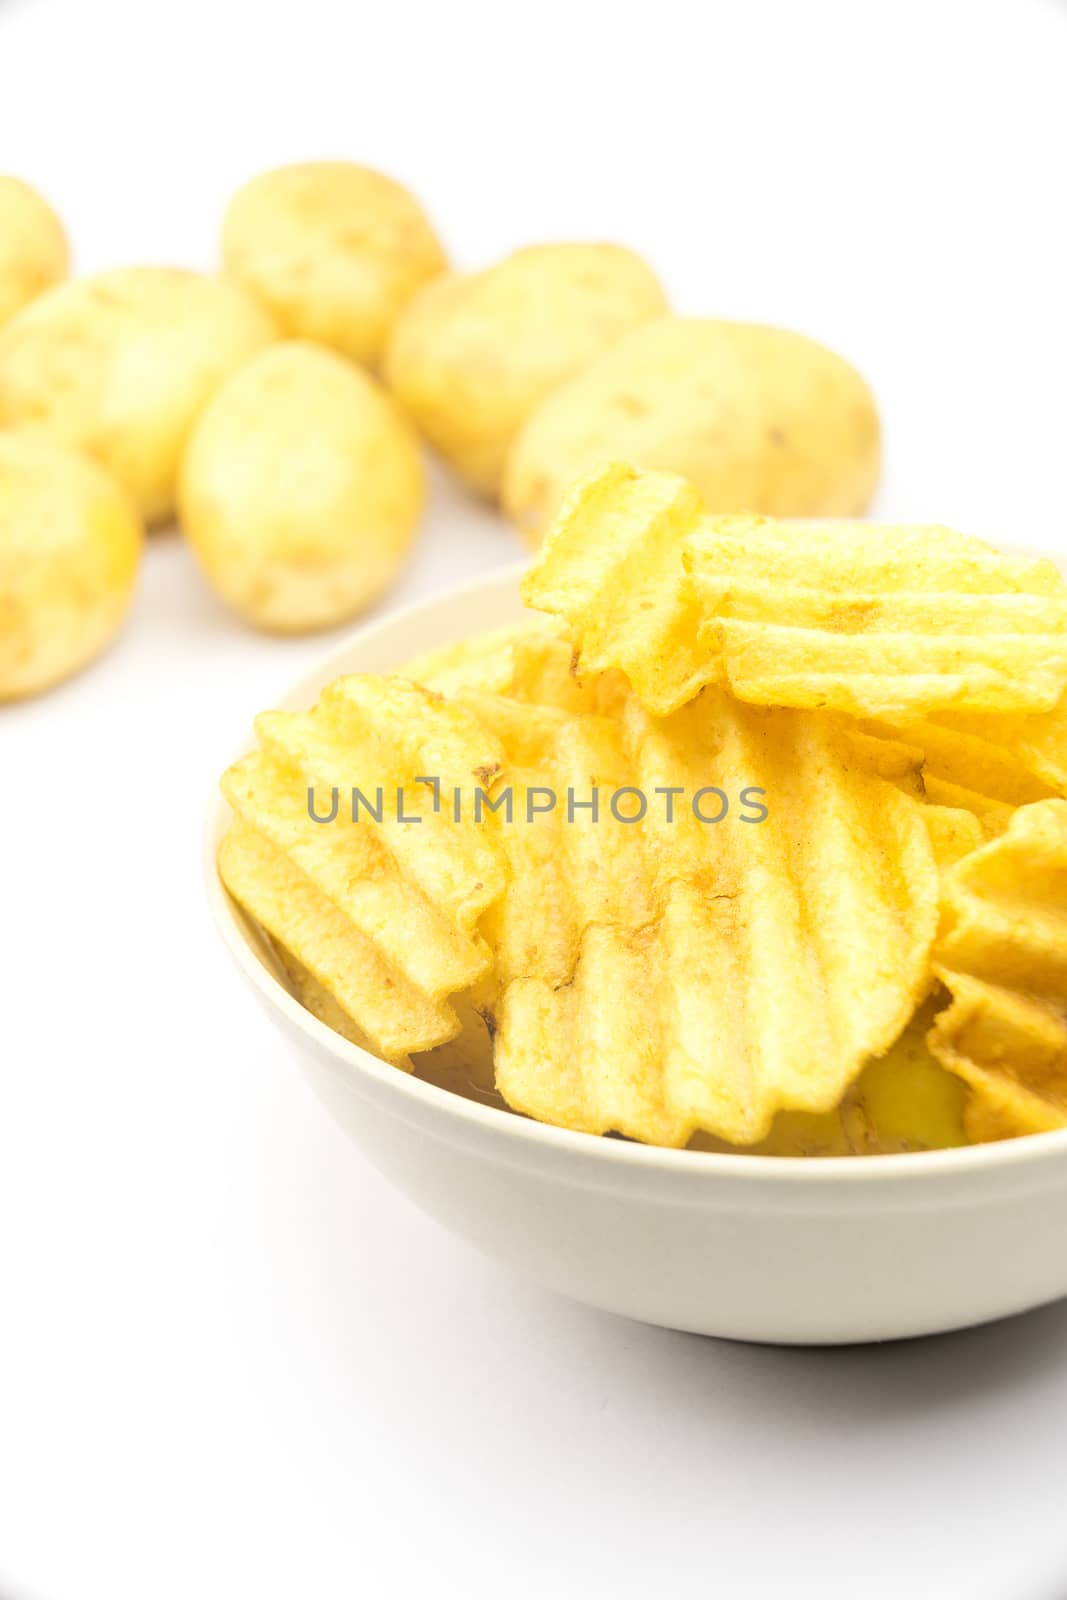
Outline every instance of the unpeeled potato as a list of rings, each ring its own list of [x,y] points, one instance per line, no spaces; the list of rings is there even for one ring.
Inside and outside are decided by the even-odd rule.
[[[144,534],[134,509],[121,488],[92,462],[52,440],[0,433],[0,700],[12,700],[41,691],[69,676],[100,653],[116,634],[132,597]]]
[[[277,337],[268,315],[235,284],[183,270],[140,267],[109,272],[59,286],[33,302],[0,331],[0,427],[34,425],[90,454],[126,487],[148,522],[163,520],[173,511],[178,461],[192,422],[224,378]]]
[[[364,364],[377,365],[396,317],[416,290],[447,267],[445,252],[420,205],[406,189],[378,172],[345,161],[322,161],[292,165],[260,174],[239,190],[230,203],[222,229],[222,253],[226,271],[266,305],[284,334],[326,344]]]
[[[867,508],[877,483],[880,464],[880,426],[873,397],[861,376],[835,353],[797,333],[759,325],[671,316],[638,327],[552,392],[530,416],[513,442],[504,471],[504,508],[532,546],[543,538],[569,485],[613,460],[679,474],[694,482],[709,513],[760,513],[775,516],[858,516]]]
[[[498,494],[508,446],[526,417],[557,386],[630,329],[667,311],[667,301],[653,271],[631,250],[611,244],[567,243],[526,247],[486,270],[468,275],[447,275],[428,285],[414,299],[396,324],[386,357],[385,378],[426,438],[476,492],[492,499]]]
[[[363,611],[394,580],[407,554],[424,500],[424,475],[414,435],[387,395],[369,375],[331,351],[293,340],[266,351],[230,380],[209,405],[191,437],[180,475],[180,521],[201,566],[222,597],[247,621],[269,630],[296,632],[333,625]]]
[[[0,328],[32,300],[62,280],[69,270],[69,251],[63,227],[49,206],[36,192],[14,177],[0,175]]]

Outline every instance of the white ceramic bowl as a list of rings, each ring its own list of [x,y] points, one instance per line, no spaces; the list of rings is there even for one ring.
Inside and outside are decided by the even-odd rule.
[[[213,916],[230,954],[277,1026],[287,1035],[321,1099],[373,1163],[424,1210],[489,1254],[523,1269],[548,1286],[600,1308],[668,1327],[753,1341],[808,1344],[871,1341],[941,1332],[1016,1313],[1067,1295],[1067,1131],[974,1148],[871,1158],[804,1160],[663,1150],[544,1126],[393,1069],[335,1034],[304,1010],[278,979],[266,949],[219,884],[214,856],[229,813],[218,797],[211,804],[205,839],[205,871]],[[293,690],[283,704],[302,709],[339,673],[388,670],[419,652],[519,616],[518,567],[489,577],[366,626]]]

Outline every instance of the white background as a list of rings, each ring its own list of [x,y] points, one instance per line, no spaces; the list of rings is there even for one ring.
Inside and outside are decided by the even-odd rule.
[[[249,720],[334,641],[271,642],[243,632],[202,588],[176,538],[153,539],[136,614],[119,648],[69,688],[0,715],[0,973],[0,1589],[6,1600],[330,1600],[350,1596],[793,1595],[1048,1600],[1067,1592],[1067,1305],[986,1330],[911,1346],[819,1353],[742,1348],[631,1325],[559,1301],[457,1244],[388,1189],[313,1104],[287,1050],[230,972],[203,909],[196,850],[208,790]],[[237,182],[277,160],[344,155],[389,169],[420,192],[461,264],[477,265],[529,239],[601,236],[629,241],[653,258],[681,308],[789,323],[842,349],[875,383],[890,449],[879,509],[1066,552],[1067,7],[1052,0],[612,5],[229,3],[219,0],[0,0],[0,165],[40,185],[69,221],[82,269],[155,260],[211,265],[221,208]],[[419,551],[396,601],[514,558],[519,548],[507,529],[440,483]]]

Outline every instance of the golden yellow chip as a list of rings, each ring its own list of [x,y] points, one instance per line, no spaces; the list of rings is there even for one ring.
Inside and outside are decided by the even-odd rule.
[[[430,1050],[394,1059],[392,1063],[426,1081],[468,1098],[506,1110],[506,1104],[495,1090],[491,1042],[484,1020],[464,995],[453,1002],[461,1024],[459,1032]],[[286,985],[303,1006],[328,1027],[362,1048],[374,1047],[372,1042],[334,998],[287,949],[266,936]]]
[[[905,741],[922,751],[924,776],[954,788],[1014,808],[1053,796],[1050,787],[1026,769],[1008,747],[967,727],[965,718],[932,718],[906,724],[890,724],[873,720],[862,723],[861,727],[876,736]],[[986,722],[1008,720],[989,717]],[[1012,719],[1020,724],[1030,719]]]
[[[1032,789],[1020,803],[1043,797],[1039,791],[1061,797],[1067,795],[1067,696],[1050,712],[1026,716],[959,712],[938,717],[937,722],[962,737],[972,740],[986,752],[994,750],[1028,777]]]
[[[509,693],[515,688],[517,675],[516,652],[529,639],[536,645],[541,638],[562,641],[563,628],[557,620],[540,613],[531,613],[522,620],[455,641],[420,654],[396,670],[400,675],[444,695],[473,691],[492,693]],[[559,647],[569,664],[572,656],[572,646],[560,642]]]
[[[704,517],[695,491],[681,479],[613,465],[575,488],[522,590],[528,604],[566,617],[579,648],[581,671],[623,670],[648,708],[666,715],[690,699],[705,683],[720,682],[749,703],[846,712],[854,716],[913,719],[947,708],[995,712],[1051,712],[1067,688],[1067,587],[1051,562],[1004,557],[979,541],[943,528],[848,523],[777,522],[756,517]]]
[[[691,699],[715,672],[696,647],[701,616],[683,569],[683,550],[702,515],[697,491],[683,480],[666,474],[636,473],[624,466],[612,466],[579,484],[567,497],[555,527],[521,583],[521,592],[527,605],[565,618],[577,647],[579,671],[592,675],[618,668],[625,672],[640,700],[656,713],[668,713]]]
[[[939,1015],[929,1037],[936,1057],[972,1088],[971,1132],[974,1137],[990,1138],[1067,1126],[1067,801],[1053,798],[1017,810],[1005,834],[959,862],[946,877],[935,970],[952,995],[952,1004]]]
[[[1056,704],[1067,681],[1067,590],[1051,562],[1011,559],[944,529],[867,525],[767,525],[745,533],[711,522],[692,539],[686,560],[705,620],[697,637],[721,664],[717,668],[736,694],[752,702],[834,709],[854,714],[912,718],[932,710],[964,706],[977,710],[1046,711]]]
[[[873,737],[907,742],[921,754],[924,788],[928,799],[938,806],[962,808],[974,814],[987,837],[996,837],[1007,828],[1015,808],[1054,796],[1056,790],[1039,776],[1011,740],[1013,732],[1032,722],[1041,723],[1046,719],[957,713],[941,715],[902,725],[869,718],[857,725]]]
[[[303,1007],[325,1025],[361,1048],[376,1048],[366,1032],[358,1027],[351,1016],[296,957],[276,940],[264,935],[286,986]],[[250,830],[248,838],[251,854],[245,858],[250,868],[265,849],[265,841],[255,839]],[[392,1063],[407,1071],[414,1067],[407,1054],[392,1058]],[[241,824],[237,823],[236,838],[239,842]]]
[[[481,805],[502,768],[502,745],[463,707],[451,705],[406,680],[353,676],[332,683],[310,713],[267,712],[257,722],[261,748],[237,762],[223,778],[223,792],[243,826],[220,856],[220,872],[227,887],[269,934],[300,962],[388,1059],[436,1046],[457,1033],[460,1023],[448,999],[485,976],[492,954],[478,930],[478,919],[504,888],[506,864],[496,814]],[[379,987],[389,1008],[381,1017],[372,992]]]
[[[472,711],[482,725],[498,739],[504,754],[504,771],[510,782],[526,767],[538,767],[549,758],[556,736],[571,714],[555,705],[531,703],[510,695],[470,692],[458,697],[459,702]]]
[[[968,1096],[966,1086],[931,1055],[925,1038],[935,1010],[933,1001],[926,1003],[885,1055],[868,1062],[837,1108],[825,1113],[779,1112],[766,1139],[744,1148],[741,1153],[789,1157],[867,1156],[956,1147],[969,1142],[965,1124]],[[699,1133],[691,1142],[691,1148],[738,1154],[738,1147]]]
[[[885,1051],[902,1031],[929,984],[929,956],[937,920],[938,873],[920,802],[877,775],[830,718],[749,707],[710,690],[671,719],[652,718],[632,696],[619,715],[569,717],[560,725],[548,762],[515,782],[515,821],[502,834],[512,859],[509,886],[482,924],[498,958],[487,1006],[494,1022],[498,1088],[512,1107],[543,1120],[595,1133],[615,1131],[650,1142],[681,1146],[698,1128],[738,1145],[765,1138],[776,1111],[827,1112],[836,1106],[868,1057]]]
[[[608,714],[623,705],[630,692],[625,676],[617,671],[580,678],[576,671],[574,649],[557,619],[534,613],[531,619],[489,632],[427,654],[406,665],[403,674],[433,690],[445,693],[474,712],[480,723],[500,739],[508,768],[535,766],[546,760],[558,729],[569,714]]]
[[[414,985],[403,983],[373,945],[288,859],[257,831],[237,817],[219,846],[219,875],[236,902],[305,968],[354,1026],[337,1029],[396,1064],[410,1067],[409,1052],[443,1042],[456,1031],[456,1021],[449,1008],[424,996]],[[316,1011],[320,1018],[336,1028],[336,1017]]]
[[[969,808],[929,803],[924,809],[923,814],[937,863],[942,874],[946,874],[960,861],[984,844],[988,836],[983,820]]]
[[[968,1097],[964,1085],[938,1062],[929,1049],[927,1037],[934,1001],[924,1005],[901,1036],[884,1055],[868,1063],[842,1107],[842,1120],[853,1152],[873,1154],[956,1147],[969,1143],[966,1124]]]

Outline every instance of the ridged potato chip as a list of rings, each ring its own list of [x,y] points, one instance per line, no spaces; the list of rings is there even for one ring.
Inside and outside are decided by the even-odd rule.
[[[923,814],[937,863],[942,875],[946,874],[960,861],[982,846],[991,834],[986,819],[968,808],[949,806],[935,803],[926,805]]]
[[[1005,557],[975,539],[941,528],[704,517],[694,488],[679,479],[615,465],[575,488],[522,589],[528,605],[566,616],[587,671],[625,670],[642,701],[659,715],[674,711],[708,682],[720,682],[748,703],[844,712],[861,717],[914,720],[939,710],[1049,712],[1067,689],[1067,588],[1052,562]]]
[[[256,722],[261,747],[235,764],[223,777],[223,791],[237,819],[220,852],[220,875],[235,899],[304,967],[384,1058],[396,1061],[454,1038],[461,1024],[450,997],[469,988],[489,971],[491,951],[478,929],[479,918],[505,888],[505,860],[494,813],[473,816],[474,790],[487,791],[503,764],[500,744],[465,708],[452,705],[402,679],[352,676],[335,681],[311,712],[266,712]],[[450,798],[457,789],[465,804],[457,821]]]
[[[953,998],[930,1030],[930,1047],[937,1059],[966,1082],[973,1093],[969,1127],[974,1138],[994,1138],[1067,1126],[1067,800],[1053,799],[1026,806],[1016,812],[1005,834],[964,858],[945,878],[941,931],[935,951],[935,970]]]
[[[715,669],[698,654],[696,640],[702,618],[683,570],[682,552],[703,511],[697,491],[682,479],[664,474],[640,473],[616,463],[574,487],[546,543],[522,580],[521,593],[526,605],[564,618],[574,640],[579,670],[593,674],[613,669],[625,671],[641,701],[658,714],[668,714],[696,695]]]
[[[361,1048],[373,1048],[372,1043],[366,1032],[358,1027],[350,1015],[291,952],[264,932],[264,938],[282,973],[286,985],[300,1004],[327,1027]],[[263,838],[254,838],[250,829],[245,844],[252,862],[258,854],[267,850]],[[240,848],[241,825],[237,823],[232,831],[233,837],[227,840],[230,849],[237,853]],[[414,1065],[407,1056],[397,1056],[392,1063],[410,1071]],[[237,877],[231,861],[230,874]]]
[[[906,742],[921,757],[923,786],[927,799],[937,808],[960,808],[973,815],[984,838],[995,838],[1006,831],[1017,808],[1065,793],[1063,786],[1046,780],[1055,772],[1054,741],[1043,729],[1064,719],[1061,711],[1031,717],[973,713],[945,713],[902,725],[871,719],[855,724],[875,737]]]
[[[346,1020],[341,1027],[332,1008],[321,1009],[306,989],[301,997],[319,1017],[354,1042],[409,1070],[411,1048],[427,1048],[450,1037],[458,1026],[446,1008],[426,997],[413,985],[403,984],[375,947],[264,835],[237,817],[220,844],[217,866],[228,893],[308,971]]]
[[[962,740],[972,741],[981,769],[994,762],[1001,767],[1005,762],[1016,770],[1019,793],[1023,792],[1020,781],[1024,774],[1027,780],[1026,797],[1015,802],[1026,803],[1041,797],[1067,796],[1067,700],[1065,696],[1052,711],[1031,715],[999,715],[962,711],[933,718],[934,722]]]
[[[703,617],[698,641],[721,661],[720,671],[736,695],[754,703],[794,705],[909,718],[944,707],[1042,712],[1057,704],[1067,680],[1067,589],[1052,562],[1007,557],[944,529],[867,525],[764,526],[752,533],[713,523],[696,535],[686,557]]]
[[[994,802],[1009,811],[1041,799],[1054,797],[1052,788],[1026,769],[1012,750],[972,729],[962,713],[955,720],[943,715],[904,724],[868,719],[859,725],[876,736],[905,741],[922,751],[924,774],[928,787],[932,782],[945,792],[954,792],[971,798],[979,810]]]
[[[502,831],[511,860],[508,889],[488,910],[483,925],[497,957],[485,1005],[494,1022],[498,1088],[516,1110],[568,1127],[681,1146],[698,1128],[738,1145],[763,1139],[778,1111],[828,1112],[836,1106],[866,1059],[892,1046],[929,986],[929,952],[936,929],[939,876],[920,801],[878,776],[829,718],[751,708],[714,689],[668,720],[651,718],[631,695],[621,713],[564,717],[543,766],[515,777],[517,808],[555,794],[557,804]],[[638,825],[617,819],[607,797],[623,793],[630,810],[645,796],[647,811]],[[721,793],[741,803],[741,814],[715,823]],[[582,810],[595,784],[603,796],[604,816]],[[669,816],[665,795],[697,797],[703,821],[689,798]]]
[[[564,641],[564,627],[560,620],[535,611],[518,622],[487,630],[427,651],[410,660],[398,669],[401,675],[447,696],[473,689],[491,693],[517,693],[520,688],[521,667],[517,658],[527,639],[532,639],[535,648],[540,648],[541,639],[554,640],[570,665],[574,648]]]
[[[466,705],[501,740],[508,769],[535,764],[547,758],[553,740],[569,714],[611,714],[622,708],[631,692],[624,676],[616,671],[581,679],[576,672],[574,650],[557,619],[535,613],[529,618],[426,654],[403,667],[403,674]]]
[[[785,1157],[839,1157],[880,1155],[958,1147],[969,1143],[965,1122],[968,1096],[966,1086],[934,1058],[925,1042],[935,1006],[928,1001],[885,1055],[869,1061],[837,1107],[826,1113],[785,1112],[777,1114],[767,1137],[755,1145],[739,1147],[700,1133],[690,1141],[691,1149]]]

